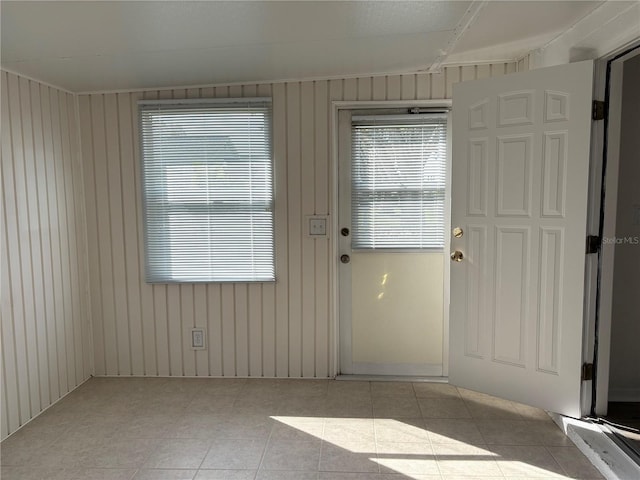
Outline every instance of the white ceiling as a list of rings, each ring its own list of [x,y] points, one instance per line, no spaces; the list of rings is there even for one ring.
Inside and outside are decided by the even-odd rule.
[[[599,1],[316,1],[292,2],[258,1],[203,2],[187,1],[39,2],[1,1],[1,67],[77,92],[173,86],[233,83],[411,72],[437,67],[442,63],[511,60],[544,45],[603,3]]]

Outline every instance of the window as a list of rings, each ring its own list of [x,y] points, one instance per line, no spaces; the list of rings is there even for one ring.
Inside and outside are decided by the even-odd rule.
[[[446,173],[446,142],[447,114],[416,114],[412,115],[396,115],[354,116],[352,120],[352,220],[353,230],[352,244],[354,249],[442,249],[444,244],[444,208]]]
[[[149,283],[191,282],[254,282],[274,280],[273,169],[271,147],[271,99],[226,99],[222,101],[201,99],[192,101],[141,101],[139,105],[142,158],[146,260],[146,278]]]

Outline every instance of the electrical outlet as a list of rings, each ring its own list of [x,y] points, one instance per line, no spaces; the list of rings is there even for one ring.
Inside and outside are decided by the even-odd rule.
[[[193,328],[191,331],[191,348],[195,350],[203,350],[206,348],[205,339],[205,332],[204,328]]]

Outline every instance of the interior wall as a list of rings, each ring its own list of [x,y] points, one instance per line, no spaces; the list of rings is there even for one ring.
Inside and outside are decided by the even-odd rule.
[[[1,306],[2,366],[1,429],[2,439],[16,430],[89,377],[93,358],[88,310],[83,188],[80,163],[76,100],[74,95],[4,71],[1,73],[2,171]]]
[[[324,377],[333,375],[332,271],[335,260],[330,240],[304,237],[303,225],[304,215],[333,213],[330,124],[331,101],[338,100],[450,99],[453,82],[503,75],[517,70],[516,63],[450,67],[437,74],[417,74],[254,85],[79,95],[82,152],[86,198],[90,280],[96,375]],[[136,100],[146,98],[249,97],[264,96],[273,97],[275,177],[276,283],[242,284],[149,285],[144,282],[144,261],[139,170],[139,154]],[[207,328],[207,351],[193,351],[188,347],[189,329],[195,325]]]
[[[640,120],[640,54],[624,62],[618,192],[617,204],[612,316],[609,401],[640,401],[640,352],[637,342],[640,337],[640,281],[640,202],[640,191],[637,186],[640,179],[640,136],[638,131]]]

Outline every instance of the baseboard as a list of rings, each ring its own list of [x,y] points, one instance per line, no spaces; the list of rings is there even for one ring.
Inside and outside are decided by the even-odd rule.
[[[609,388],[608,400],[611,402],[640,402],[640,388]]]

